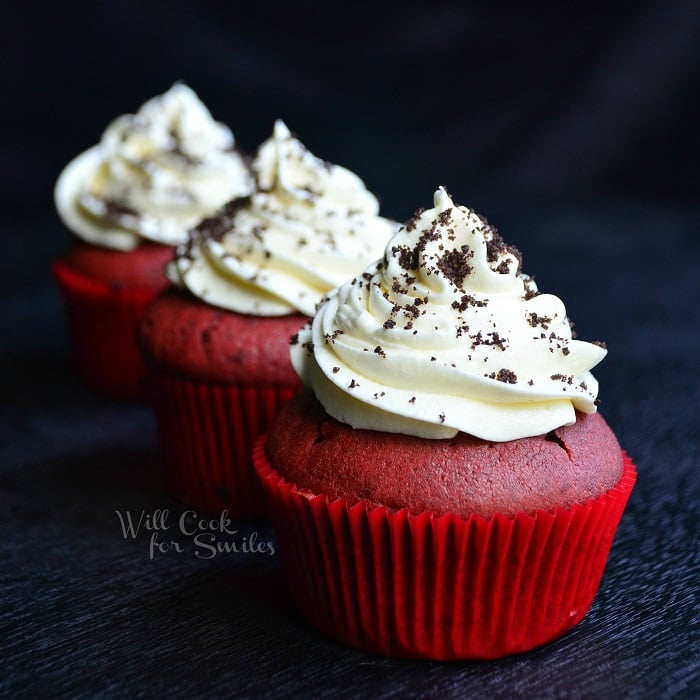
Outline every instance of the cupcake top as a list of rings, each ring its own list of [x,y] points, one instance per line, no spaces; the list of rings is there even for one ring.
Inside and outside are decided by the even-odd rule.
[[[59,175],[54,194],[57,211],[68,228],[88,243],[119,250],[131,250],[145,240],[173,246],[185,241],[188,230],[230,200],[252,191],[252,178],[243,158],[236,149],[234,136],[226,126],[215,121],[194,92],[184,84],[176,83],[169,91],[148,101],[135,114],[121,115],[108,126],[100,142],[71,161]]]
[[[305,383],[311,386],[329,415],[350,426],[429,438],[449,438],[460,432],[497,442],[539,435],[576,421],[576,411],[595,413],[598,384],[589,371],[607,354],[602,345],[574,340],[563,302],[554,295],[539,293],[533,279],[522,273],[520,252],[503,242],[496,229],[471,209],[455,205],[443,187],[435,193],[433,209],[417,212],[387,244],[384,256],[323,301],[314,318],[292,343],[292,362]]]
[[[311,317],[317,304],[326,293],[363,269],[372,260],[380,256],[389,238],[398,229],[398,225],[378,215],[379,207],[376,197],[367,190],[359,177],[343,167],[325,162],[309,152],[281,121],[276,121],[272,136],[260,146],[252,165],[257,183],[256,191],[249,197],[232,202],[192,231],[189,241],[177,250],[175,262],[168,269],[172,281],[208,303],[243,314],[279,316],[298,312]]]

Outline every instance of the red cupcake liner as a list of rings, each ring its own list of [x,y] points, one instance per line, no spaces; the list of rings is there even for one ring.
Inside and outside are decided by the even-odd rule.
[[[146,308],[161,290],[130,289],[122,290],[116,289],[101,281],[85,276],[59,260],[55,260],[51,266],[64,301],[73,348],[73,357],[79,379],[87,386],[101,393],[120,398],[144,399],[145,364],[137,344],[138,327]],[[167,285],[165,277],[163,287]]]
[[[496,658],[531,649],[557,638],[582,619],[590,607],[600,582],[614,535],[636,479],[636,469],[624,452],[624,473],[619,483],[600,497],[573,506],[526,515],[461,518],[455,515],[414,514],[360,503],[350,506],[343,500],[305,493],[286,481],[266,461],[263,438],[254,447],[253,460],[264,485],[290,590],[305,618],[321,632],[341,642],[387,656],[443,660]]]
[[[255,440],[269,429],[279,410],[299,390],[299,386],[264,386],[220,385],[195,381],[167,374],[155,368],[149,368],[148,387],[158,428],[165,489],[174,498],[204,513],[217,514],[226,509],[233,517],[261,517],[267,514],[266,504],[261,486],[252,464],[251,450]]]

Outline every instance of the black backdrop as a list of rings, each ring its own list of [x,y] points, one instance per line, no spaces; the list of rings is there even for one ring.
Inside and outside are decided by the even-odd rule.
[[[97,140],[109,120],[168,88],[176,78],[190,83],[218,119],[230,125],[244,150],[252,150],[269,135],[274,118],[281,117],[317,155],[357,170],[383,201],[388,214],[402,219],[424,202],[439,183],[469,201],[478,190],[552,196],[582,195],[687,201],[697,194],[695,172],[698,149],[697,109],[700,19],[695,3],[672,0],[570,3],[471,2],[391,3],[200,2],[181,0],[15,4],[4,38],[6,100],[2,115],[3,194],[16,206],[35,208],[65,161]]]
[[[209,2],[116,0],[109,2],[16,3],[3,11],[3,106],[0,110],[1,216],[4,255],[0,256],[3,392],[0,420],[0,627],[0,694],[18,697],[89,696],[402,697],[694,697],[699,693],[698,588],[698,460],[700,251],[697,192],[700,14],[695,3],[670,0],[574,3],[483,2],[371,3]],[[605,338],[611,353],[595,372],[601,384],[602,412],[639,467],[639,477],[592,611],[573,632],[543,649],[491,664],[435,664],[396,662],[340,647],[314,633],[297,616],[285,592],[279,559],[237,556],[205,562],[191,557],[148,559],[147,539],[124,540],[115,512],[179,508],[161,494],[154,424],[147,407],[96,397],[75,382],[70,367],[66,331],[48,263],[70,240],[53,213],[50,190],[62,165],[96,141],[109,120],[167,89],[178,78],[190,83],[217,118],[231,125],[241,146],[250,152],[269,135],[274,118],[282,117],[316,155],[356,170],[381,200],[385,214],[402,220],[429,203],[436,185],[445,184],[457,200],[484,213],[524,253],[525,271],[536,274],[541,288],[562,296],[582,338]],[[248,523],[240,531],[273,537],[266,523]]]

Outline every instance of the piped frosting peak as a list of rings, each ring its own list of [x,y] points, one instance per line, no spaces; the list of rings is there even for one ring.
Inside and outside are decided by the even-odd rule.
[[[435,192],[433,209],[417,212],[388,243],[384,256],[325,300],[292,349],[292,361],[305,382],[311,386],[330,415],[355,427],[403,433],[430,438],[447,438],[461,431],[495,442],[542,434],[575,421],[575,410],[590,413],[596,411],[597,382],[589,372],[607,353],[600,345],[574,340],[564,305],[556,296],[539,293],[533,279],[522,273],[520,252],[503,242],[496,229],[472,210],[455,204],[443,187]]]

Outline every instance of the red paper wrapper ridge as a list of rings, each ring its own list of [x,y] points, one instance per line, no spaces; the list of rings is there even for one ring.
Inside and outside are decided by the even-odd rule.
[[[185,379],[149,367],[148,388],[157,421],[166,492],[174,498],[204,513],[217,514],[227,509],[233,517],[264,517],[267,511],[263,491],[250,459],[253,442],[269,429],[279,410],[298,390],[299,386],[247,386],[206,383]]]
[[[360,503],[350,506],[342,499],[331,502],[324,496],[303,494],[285,480],[267,463],[263,438],[254,447],[253,460],[263,482],[291,592],[305,617],[320,631],[343,643],[388,656],[439,660],[490,659],[528,650],[557,638],[581,620],[590,607],[601,580],[614,535],[636,479],[636,469],[624,452],[624,473],[619,483],[600,497],[570,507],[527,515],[460,518],[454,515],[411,514]]]
[[[120,398],[144,399],[145,366],[137,342],[138,326],[147,306],[155,297],[158,291],[146,290],[116,290],[106,284],[80,274],[59,260],[54,260],[52,268],[64,301],[72,343],[74,360],[78,376],[85,385],[101,393]]]

